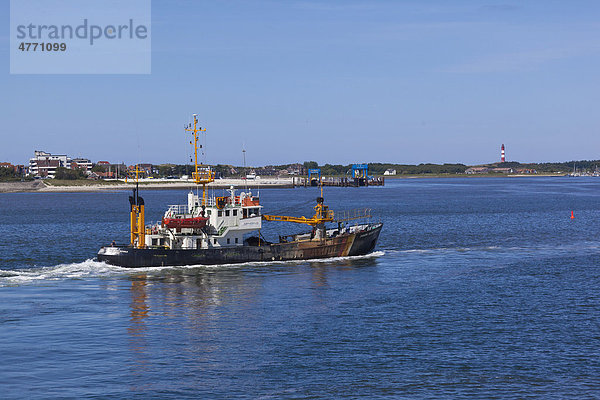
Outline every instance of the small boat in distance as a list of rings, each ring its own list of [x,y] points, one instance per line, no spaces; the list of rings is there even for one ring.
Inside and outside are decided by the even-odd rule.
[[[133,268],[155,266],[206,265],[266,261],[300,260],[369,254],[375,247],[383,224],[369,222],[371,214],[369,209],[357,210],[337,215],[325,205],[322,184],[320,194],[314,207],[315,213],[311,218],[263,214],[259,198],[249,190],[238,194],[233,186],[228,190],[229,194],[225,196],[207,196],[207,184],[214,181],[214,173],[209,165],[198,164],[198,134],[206,131],[198,126],[198,118],[194,113],[194,123],[186,126],[185,130],[192,133],[195,153],[195,169],[192,176],[196,185],[196,192],[190,191],[187,196],[187,204],[170,206],[159,223],[147,226],[145,222],[145,206],[143,198],[139,194],[136,168],[136,187],[130,197],[130,244],[121,246],[113,245],[102,247],[97,254],[98,260],[114,265]],[[264,239],[260,233],[263,221],[277,221],[297,223],[311,226],[311,231],[305,233],[280,236],[278,242],[271,242]],[[202,194],[197,190],[202,187]]]

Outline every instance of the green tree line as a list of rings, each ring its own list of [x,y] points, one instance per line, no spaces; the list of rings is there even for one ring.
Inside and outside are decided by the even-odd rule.
[[[8,182],[11,181],[20,181],[23,177],[15,172],[13,168],[0,167],[0,181]]]
[[[470,166],[463,164],[444,164],[422,163],[417,165],[407,164],[381,163],[368,163],[368,169],[369,175],[383,175],[386,170],[395,170],[397,175],[428,175],[463,174]],[[534,170],[538,173],[569,173],[576,167],[578,171],[584,170],[594,172],[600,165],[600,160],[581,160],[579,161],[570,161],[559,163],[529,163],[511,162],[484,164],[480,166],[508,168]],[[268,169],[271,173],[292,167],[296,164],[286,164],[261,167],[246,167],[218,164],[211,167],[220,177],[237,177],[244,176],[252,171],[256,171],[259,175]],[[315,161],[304,161],[303,166],[305,175],[309,169],[320,168],[322,176],[350,176],[353,164],[328,164],[320,165]],[[155,166],[158,173],[153,176],[159,178],[173,176],[180,177],[184,175],[191,176],[194,169],[194,165],[163,164]],[[81,170],[75,170],[59,167],[56,172],[55,178],[68,180],[85,179],[87,175]],[[0,181],[20,180],[22,176],[17,176],[11,168],[0,168]],[[92,170],[96,172],[106,172],[107,168],[97,164]],[[124,177],[126,172],[124,164],[120,172],[120,177]]]

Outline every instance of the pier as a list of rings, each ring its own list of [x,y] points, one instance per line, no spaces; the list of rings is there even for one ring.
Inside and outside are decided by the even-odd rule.
[[[352,187],[373,186],[384,186],[385,182],[384,177],[374,177],[368,175],[368,164],[353,164],[350,173],[350,177],[346,176],[338,177],[323,177],[319,168],[308,169],[306,178],[302,177],[293,177],[294,186],[326,186]]]
[[[344,177],[322,177],[321,180],[323,186],[352,187],[382,186],[385,184],[385,177],[352,178]],[[312,179],[308,177],[293,177],[293,187],[303,187],[318,186],[320,182],[316,179]]]

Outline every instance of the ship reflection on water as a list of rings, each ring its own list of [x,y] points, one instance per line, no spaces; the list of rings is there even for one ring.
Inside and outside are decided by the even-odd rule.
[[[131,391],[148,390],[148,380],[141,380],[142,375],[158,373],[162,359],[178,359],[189,373],[190,369],[199,374],[226,369],[240,372],[258,357],[263,358],[277,346],[276,341],[270,340],[297,328],[290,327],[289,322],[304,316],[325,311],[332,306],[327,300],[331,280],[348,279],[341,276],[377,265],[375,258],[323,262],[283,263],[268,265],[220,268],[208,267],[167,269],[156,272],[129,276],[131,296],[128,331],[131,366]],[[166,389],[158,379],[153,385],[161,385],[160,389]],[[139,386],[136,377],[140,378]]]
[[[140,376],[145,373],[148,369],[149,362],[148,358],[146,336],[146,327],[145,320],[148,316],[149,308],[147,302],[146,279],[146,275],[136,275],[131,278],[131,293],[132,297],[131,301],[130,324],[127,329],[129,340],[129,347],[132,354],[134,367],[131,374]],[[148,389],[147,384],[141,386],[131,387],[132,391],[137,392]]]

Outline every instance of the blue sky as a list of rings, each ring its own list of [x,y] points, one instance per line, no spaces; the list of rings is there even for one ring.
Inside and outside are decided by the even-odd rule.
[[[244,145],[249,166],[314,160],[320,163],[385,162],[401,163],[458,162],[473,164],[498,161],[501,143],[506,143],[507,160],[540,162],[600,158],[600,3],[596,1],[266,1],[152,1],[152,73],[148,75],[9,75],[9,1],[2,1],[0,20],[5,27],[0,38],[2,66],[0,108],[2,140],[0,160],[25,164],[35,149],[116,162],[186,163],[189,152],[188,138],[181,129],[196,112],[207,130],[207,162],[241,164]]]

